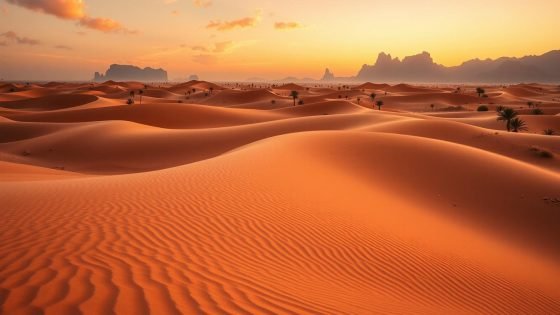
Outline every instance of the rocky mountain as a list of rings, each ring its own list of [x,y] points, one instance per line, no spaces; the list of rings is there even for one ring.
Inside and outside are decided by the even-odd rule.
[[[520,58],[503,57],[494,60],[490,59],[483,60],[475,59],[454,67],[448,67],[435,63],[429,53],[425,52],[413,56],[405,57],[402,61],[387,54],[380,53],[374,65],[363,65],[356,77],[358,81],[410,82],[414,83],[439,82],[457,82],[511,83],[532,82],[541,82],[545,83],[560,82],[560,50],[555,50],[539,56],[528,56]]]
[[[333,73],[327,68],[326,67],[323,77],[322,76],[321,81],[331,81],[335,80],[335,77]]]
[[[162,69],[155,69],[148,67],[143,69],[136,66],[130,65],[124,65],[112,64],[105,74],[100,74],[99,72],[95,72],[93,81],[97,82],[101,82],[109,80],[118,81],[133,81],[156,82],[167,81],[168,79],[167,72]]]

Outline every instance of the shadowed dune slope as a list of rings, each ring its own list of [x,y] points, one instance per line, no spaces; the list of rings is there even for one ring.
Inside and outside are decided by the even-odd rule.
[[[554,314],[560,312],[557,232],[560,227],[557,208],[542,201],[541,195],[558,193],[559,176],[499,156],[445,142],[398,135],[339,132],[318,132],[281,136],[253,144],[217,158],[176,168],[141,174],[57,181],[0,183],[1,220],[8,223],[0,231],[0,292],[3,314],[89,314],[192,314],[196,313],[267,314],[312,314],[439,313],[443,314],[498,313]],[[470,183],[486,178],[473,199]],[[523,180],[527,187],[508,184]],[[499,195],[492,187],[502,187]],[[453,178],[465,179],[458,184]],[[527,245],[538,245],[530,250]]]
[[[61,109],[79,106],[96,101],[99,98],[93,95],[81,94],[62,94],[60,95],[50,95],[37,98],[27,99],[12,101],[0,102],[0,107],[12,109],[41,111]]]

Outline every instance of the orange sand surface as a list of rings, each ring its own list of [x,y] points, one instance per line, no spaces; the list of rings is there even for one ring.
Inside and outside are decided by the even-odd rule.
[[[532,314],[560,314],[560,89],[552,85],[485,86],[487,97],[478,97],[474,86],[420,86],[368,83],[354,86],[289,84],[277,86],[192,81],[179,84],[150,84],[111,81],[103,83],[0,84],[0,314]],[[496,120],[496,106],[513,107],[528,126],[520,133],[506,132],[504,122]],[[131,90],[136,91],[135,104],[126,105]],[[300,104],[290,97],[291,90],[298,91]],[[542,110],[542,115],[535,115],[528,102]],[[489,112],[477,112],[478,105],[488,105]],[[553,129],[557,135],[543,135],[543,129]],[[378,100],[385,102],[380,111],[373,103]]]

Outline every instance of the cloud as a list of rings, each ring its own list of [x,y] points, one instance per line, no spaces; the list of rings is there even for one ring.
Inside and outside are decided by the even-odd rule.
[[[5,38],[9,41],[14,42],[18,44],[29,45],[39,45],[41,41],[33,39],[32,39],[25,37],[21,37],[14,32],[13,31],[10,31],[0,34],[0,36]]]
[[[68,46],[62,45],[56,45],[55,47],[56,49],[65,50],[72,50],[74,49]]]
[[[78,21],[79,25],[92,29],[108,33],[115,32],[119,32],[129,34],[134,34],[138,32],[127,29],[118,22],[114,20],[105,18],[94,18],[86,16]]]
[[[82,0],[5,0],[9,3],[19,6],[24,7],[31,10],[53,15],[59,17],[59,18],[75,20],[80,19],[85,16],[85,8],[84,4]]]
[[[211,29],[215,29],[219,31],[226,31],[231,30],[237,28],[247,28],[254,27],[260,20],[260,16],[261,16],[260,12],[256,12],[258,13],[253,17],[246,17],[230,21],[211,21],[205,28]]]
[[[301,24],[300,24],[296,22],[277,22],[274,24],[274,28],[278,30],[285,30],[301,28],[302,27]]]
[[[200,8],[206,8],[212,6],[213,3],[212,0],[193,0],[193,5]]]
[[[62,19],[78,21],[78,24],[84,27],[108,33],[113,32],[120,32],[128,34],[137,33],[126,28],[116,21],[108,18],[98,18],[87,15],[85,11],[85,3],[81,0],[6,0],[7,2],[17,6],[23,7],[33,11],[39,12],[55,16]]]
[[[235,47],[235,44],[231,41],[225,41],[223,42],[218,42],[213,44],[213,46],[201,46],[203,45],[192,46],[191,48],[193,51],[218,54],[229,52],[231,50]]]

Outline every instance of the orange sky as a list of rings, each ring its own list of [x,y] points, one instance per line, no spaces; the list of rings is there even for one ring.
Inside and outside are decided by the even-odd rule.
[[[457,65],[468,59],[537,54],[560,48],[560,36],[550,35],[560,28],[560,0],[521,1],[517,0],[470,1],[362,0],[337,1],[329,0],[249,0],[241,1],[207,0],[0,0],[0,78],[10,80],[90,80],[94,71],[104,72],[111,63],[131,64],[166,68],[171,80],[184,80],[192,73],[209,80],[240,80],[252,77],[275,79],[291,76],[319,78],[327,66],[338,76],[355,75],[363,63],[372,64],[381,50],[399,57],[426,51],[431,53],[436,62],[446,65]]]

